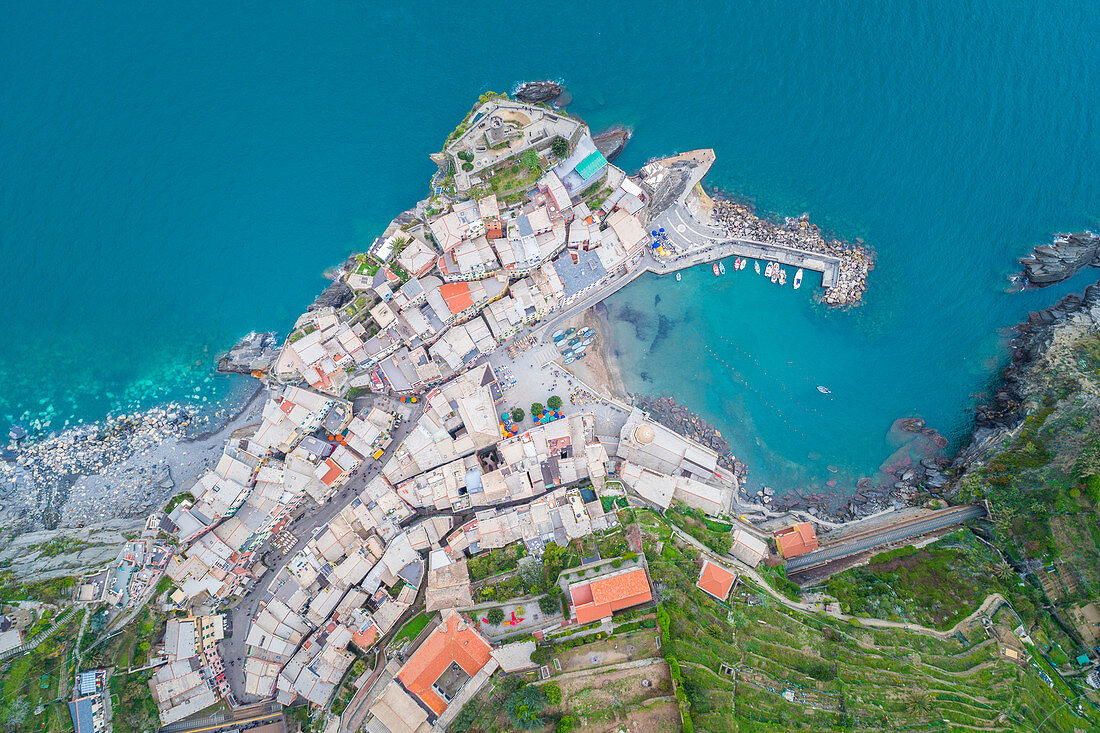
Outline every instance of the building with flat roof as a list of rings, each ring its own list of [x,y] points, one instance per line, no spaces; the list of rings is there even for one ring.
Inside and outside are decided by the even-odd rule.
[[[812,552],[818,549],[818,542],[815,531],[810,522],[802,522],[786,529],[775,532],[773,536],[776,542],[777,549],[781,557],[788,559]]]

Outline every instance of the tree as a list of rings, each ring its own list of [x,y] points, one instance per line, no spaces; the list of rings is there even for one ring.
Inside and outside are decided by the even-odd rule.
[[[539,607],[543,614],[548,616],[553,614],[560,610],[560,603],[555,597],[548,595],[544,595],[539,600]]]
[[[539,687],[528,685],[514,692],[505,703],[505,709],[509,718],[517,728],[528,730],[540,728],[545,723],[540,716],[543,709],[547,703],[546,695]]]
[[[533,419],[537,419],[542,413],[545,407],[540,403],[536,402],[531,404],[530,411]]]
[[[511,416],[512,420],[518,423],[522,421],[525,417],[525,413],[522,408],[516,407],[511,412]]]
[[[562,400],[558,395],[553,395],[548,398],[547,404],[549,408],[553,410],[557,410],[561,408],[562,404]]]
[[[551,150],[552,154],[558,157],[564,157],[568,154],[569,148],[568,142],[563,137],[557,136],[551,143]]]
[[[504,613],[502,609],[498,607],[495,607],[488,610],[484,618],[491,624],[495,626],[500,625],[504,619]]]

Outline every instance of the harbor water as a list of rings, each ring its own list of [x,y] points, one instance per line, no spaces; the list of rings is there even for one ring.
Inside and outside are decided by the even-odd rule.
[[[425,195],[429,158],[481,91],[508,90],[521,80],[554,76],[566,82],[575,100],[570,109],[596,128],[622,122],[636,131],[619,164],[633,170],[651,156],[711,146],[719,158],[706,183],[752,201],[764,213],[810,216],[837,237],[863,240],[878,253],[866,303],[853,311],[830,311],[812,303],[818,277],[809,274],[800,291],[773,286],[750,269],[715,279],[707,266],[684,272],[683,280],[642,278],[608,303],[629,390],[671,394],[720,428],[758,481],[784,489],[836,481],[838,491],[875,469],[895,449],[887,436],[894,419],[916,415],[956,445],[967,433],[971,407],[1005,357],[1004,329],[1088,280],[1089,273],[1043,292],[1004,293],[1013,259],[1057,231],[1095,227],[1100,213],[1100,86],[1096,82],[1100,5],[956,2],[898,4],[774,2],[691,8],[640,1],[614,8],[567,2],[546,10],[554,21],[529,28],[512,5],[472,3],[447,14],[415,1],[392,10],[345,3],[281,4],[242,2],[192,9],[126,1],[109,4],[44,2],[12,5],[0,27],[0,307],[6,329],[0,345],[0,422],[18,420],[42,432],[172,400],[227,404],[235,383],[209,375],[215,354],[252,329],[285,331],[324,283],[321,272],[371,241],[391,217]],[[487,34],[486,23],[509,25],[509,31]]]

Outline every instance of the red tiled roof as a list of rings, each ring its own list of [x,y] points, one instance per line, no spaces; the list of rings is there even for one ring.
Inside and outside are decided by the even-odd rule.
[[[589,583],[571,587],[570,592],[578,623],[586,623],[608,617],[616,611],[650,601],[652,597],[647,575],[642,567],[628,572],[597,579]]]
[[[444,283],[439,290],[441,295],[446,302],[452,314],[457,314],[462,312],[471,306],[473,302],[469,286],[466,282]]]
[[[717,564],[705,560],[701,573],[696,585],[703,591],[724,602],[736,578],[736,574]]]
[[[809,522],[804,522],[774,533],[778,551],[783,558],[792,558],[818,549],[818,543],[814,529]]]
[[[443,621],[414,653],[398,674],[398,678],[406,690],[417,697],[437,715],[442,715],[448,704],[432,689],[432,685],[452,663],[456,663],[471,677],[477,674],[491,659],[491,647],[467,621],[451,609]]]

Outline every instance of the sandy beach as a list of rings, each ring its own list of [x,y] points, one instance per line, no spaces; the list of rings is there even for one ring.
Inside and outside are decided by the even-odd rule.
[[[597,304],[561,325],[565,328],[573,327],[578,330],[585,328],[592,328],[597,334],[595,349],[589,348],[585,358],[573,362],[563,368],[594,388],[623,402],[630,404],[631,398],[623,383],[621,369],[615,354],[606,308],[601,304]]]

